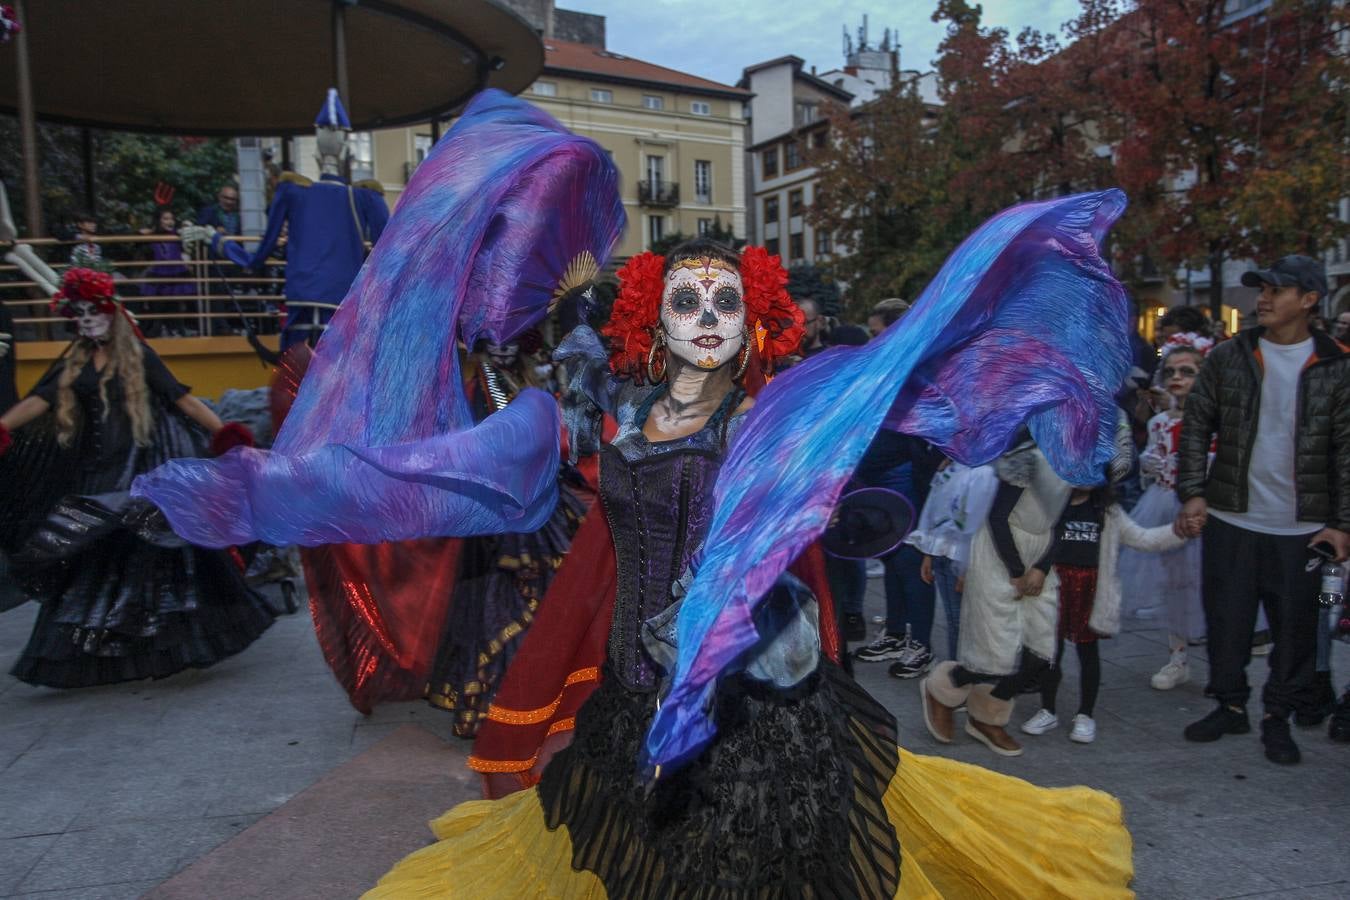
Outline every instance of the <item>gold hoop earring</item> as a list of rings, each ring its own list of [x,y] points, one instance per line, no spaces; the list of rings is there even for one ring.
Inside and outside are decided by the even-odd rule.
[[[654,331],[652,345],[647,358],[647,375],[649,382],[654,385],[663,380],[666,370],[666,364],[663,351],[664,341],[663,332],[659,328]],[[655,365],[659,355],[660,367],[658,372]]]
[[[733,380],[739,380],[747,371],[751,356],[751,348],[750,339],[748,331],[743,329],[743,345],[737,370],[733,376]]]

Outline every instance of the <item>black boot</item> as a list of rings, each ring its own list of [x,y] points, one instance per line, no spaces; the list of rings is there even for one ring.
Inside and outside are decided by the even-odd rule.
[[[1242,708],[1233,708],[1220,703],[1210,714],[1186,727],[1184,737],[1191,742],[1213,742],[1228,734],[1245,734],[1250,732],[1250,726],[1246,710]]]
[[[1310,708],[1295,712],[1294,718],[1295,724],[1301,727],[1314,727],[1321,724],[1332,712],[1336,705],[1336,695],[1332,684],[1331,671],[1317,671],[1315,675],[1315,702]]]
[[[1347,691],[1336,704],[1332,713],[1328,731],[1330,740],[1341,743],[1350,743],[1350,691]]]
[[[1300,751],[1292,738],[1289,724],[1286,719],[1278,717],[1265,717],[1261,724],[1262,735],[1261,739],[1265,749],[1266,758],[1271,762],[1288,765],[1300,763],[1301,757]]]

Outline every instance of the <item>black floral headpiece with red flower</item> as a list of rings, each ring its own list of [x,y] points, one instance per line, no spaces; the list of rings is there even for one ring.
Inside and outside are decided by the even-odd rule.
[[[111,274],[87,268],[69,268],[63,275],[61,288],[52,298],[50,306],[52,311],[69,318],[75,318],[77,314],[73,307],[76,302],[87,302],[93,304],[98,311],[110,315],[115,313],[119,307],[115,292],[115,284]]]

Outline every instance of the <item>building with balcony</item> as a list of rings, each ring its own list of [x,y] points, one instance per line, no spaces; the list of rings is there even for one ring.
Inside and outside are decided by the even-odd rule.
[[[789,55],[747,67],[738,86],[752,92],[747,168],[751,176],[750,240],[781,256],[786,266],[810,264],[830,259],[838,250],[829,232],[818,231],[807,222],[806,211],[814,200],[819,178],[816,168],[808,164],[808,150],[824,147],[829,139],[829,123],[825,115],[829,103],[848,105],[854,100],[853,94],[805,70],[804,59]]]
[[[675,233],[692,236],[710,230],[717,221],[740,237],[748,237],[745,108],[751,92],[657,65],[606,49],[604,17],[557,9],[550,0],[514,0],[509,5],[537,26],[544,38],[546,54],[544,74],[521,96],[548,112],[574,132],[592,138],[610,154],[621,175],[622,200],[628,215],[628,228],[614,255],[620,261]],[[391,207],[448,122],[401,128],[353,136],[353,178],[374,178],[382,183]],[[312,138],[299,138],[291,154],[302,172],[313,155]]]

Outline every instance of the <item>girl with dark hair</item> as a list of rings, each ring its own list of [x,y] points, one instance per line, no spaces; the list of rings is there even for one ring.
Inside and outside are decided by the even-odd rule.
[[[1141,552],[1161,553],[1181,547],[1186,542],[1174,534],[1169,524],[1147,529],[1140,527],[1115,503],[1110,483],[1094,488],[1075,488],[1056,527],[1052,557],[1057,580],[1047,586],[1057,596],[1059,610],[1057,636],[1053,664],[1041,677],[1042,708],[1020,727],[1025,734],[1041,735],[1057,727],[1056,701],[1060,683],[1065,642],[1075,645],[1080,669],[1080,700],[1069,737],[1073,742],[1090,743],[1096,739],[1096,724],[1093,715],[1100,684],[1101,670],[1098,639],[1115,635],[1120,629],[1121,586],[1116,567],[1122,544]]]
[[[252,439],[240,424],[225,424],[173,376],[144,342],[114,296],[111,276],[83,269],[68,270],[52,306],[78,323],[79,337],[26,398],[0,416],[0,542],[11,556],[12,575],[27,595],[43,603],[34,630],[11,674],[31,684],[65,688],[167,676],[188,667],[206,667],[245,648],[273,623],[274,612],[245,584],[242,573],[229,553],[189,546],[159,524],[147,504],[131,500],[127,492],[133,477],[173,457],[203,455],[208,432],[215,453]],[[24,428],[10,454],[11,431]]]
[[[184,263],[183,244],[177,239],[177,224],[174,212],[165,206],[156,210],[153,234],[173,236],[174,240],[163,240],[149,244],[150,254],[155,263],[144,270],[142,277],[155,280],[141,283],[141,296],[167,298],[192,296],[196,289],[189,280],[191,272]],[[153,314],[186,313],[191,311],[186,300],[163,300],[158,302],[143,304],[144,312]],[[156,318],[148,321],[153,323],[152,334],[170,334],[180,336],[185,333],[186,320],[172,318]],[[164,279],[185,279],[171,281]]]

